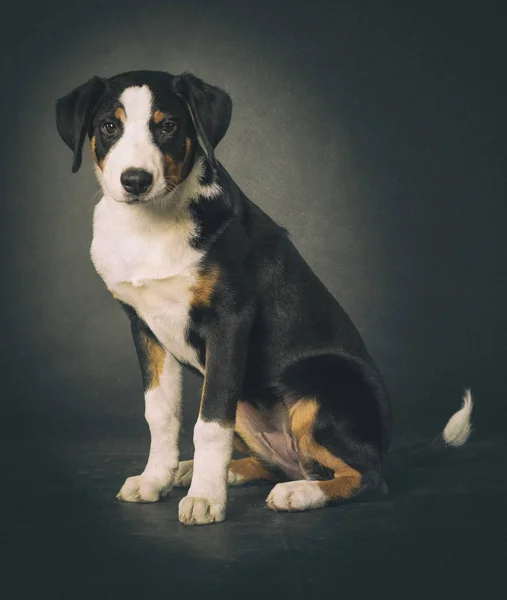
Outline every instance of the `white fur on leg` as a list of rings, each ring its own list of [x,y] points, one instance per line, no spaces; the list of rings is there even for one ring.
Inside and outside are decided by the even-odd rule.
[[[225,517],[227,500],[227,472],[232,452],[233,428],[223,427],[220,423],[204,421],[199,417],[194,430],[194,443],[195,447],[192,482],[187,496],[180,501],[179,508],[179,521],[187,525],[204,524],[223,521]]]
[[[193,469],[193,460],[180,461],[175,478],[174,487],[189,487],[192,481]],[[227,482],[229,486],[240,485],[246,482],[244,478],[238,474],[233,472],[229,467],[228,472]]]
[[[473,407],[473,403],[470,389],[465,391],[462,407],[459,411],[452,415],[445,427],[442,435],[445,442],[448,445],[456,447],[463,445],[467,440],[471,432],[471,415]]]
[[[151,435],[151,441],[148,461],[142,474],[127,479],[117,496],[120,500],[130,502],[155,502],[168,495],[172,487],[179,460],[178,442],[180,422],[181,404],[181,367],[172,355],[167,354],[165,358],[159,386],[145,392],[145,416],[149,426]]]
[[[193,473],[193,460],[180,461],[175,478],[174,487],[190,487],[192,479]]]
[[[302,480],[277,484],[272,490],[266,501],[269,508],[276,511],[303,511],[322,507],[326,505],[328,500],[326,495],[315,481]]]

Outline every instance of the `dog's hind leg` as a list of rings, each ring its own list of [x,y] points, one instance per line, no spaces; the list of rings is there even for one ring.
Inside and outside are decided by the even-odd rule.
[[[331,360],[321,360],[314,366],[321,376],[311,384],[313,389],[304,389],[315,393],[307,396],[299,392],[286,398],[293,442],[303,464],[306,479],[277,484],[267,498],[267,506],[273,510],[300,511],[323,507],[327,505],[352,499],[367,490],[375,491],[384,489],[381,471],[381,462],[383,434],[383,419],[377,403],[377,388],[358,371],[340,369],[339,361],[334,366]],[[313,369],[311,365],[301,367],[299,380],[310,381]]]
[[[229,463],[228,478],[228,485],[233,486],[241,485],[256,481],[261,481],[261,480],[274,482],[278,480],[277,476],[264,467],[255,457],[240,458],[242,459],[233,460]],[[193,460],[189,460],[180,462],[175,481],[175,487],[189,487],[191,483],[193,472]]]
[[[243,459],[232,460],[229,466],[228,481],[228,485],[241,485],[255,481],[267,481],[276,482],[278,479],[276,475],[267,469],[254,457],[241,458]]]
[[[273,510],[294,511],[308,510],[322,507],[335,502],[348,500],[358,494],[364,488],[362,475],[359,470],[352,467],[321,445],[316,442],[313,434],[318,410],[318,402],[313,399],[305,399],[297,402],[290,412],[294,439],[306,465],[309,479],[276,484],[267,499],[267,506]],[[331,478],[324,480],[312,480],[312,471],[316,471],[327,470]]]

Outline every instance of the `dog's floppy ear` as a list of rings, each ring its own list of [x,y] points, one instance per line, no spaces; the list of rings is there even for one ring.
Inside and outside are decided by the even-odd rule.
[[[232,111],[232,101],[229,95],[218,87],[212,86],[190,73],[186,72],[176,77],[174,84],[176,92],[185,102],[189,110],[197,135],[199,143],[211,163],[215,165],[214,149],[225,135],[230,123]]]
[[[65,143],[74,153],[72,169],[73,173],[77,172],[81,166],[83,145],[91,123],[91,116],[104,89],[104,80],[98,77],[94,77],[57,101],[56,106],[56,119],[58,132]]]

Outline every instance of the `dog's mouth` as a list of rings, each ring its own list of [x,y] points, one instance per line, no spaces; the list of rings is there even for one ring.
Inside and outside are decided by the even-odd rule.
[[[157,191],[153,190],[146,194],[137,195],[129,194],[122,198],[117,200],[118,202],[130,205],[144,205],[153,204],[166,199],[170,200],[173,194],[177,193],[178,185],[170,184],[172,185],[167,185]]]
[[[137,195],[129,195],[125,197],[121,198],[115,198],[113,199],[119,203],[130,205],[146,205],[153,204],[160,200],[164,198],[170,194],[170,190],[165,190],[162,192],[157,194]]]
[[[116,197],[114,198],[117,202],[130,205],[143,205],[151,203],[158,200],[160,198],[165,195],[165,192],[159,193],[161,192],[156,193],[153,189],[147,192],[142,194],[138,194],[128,193],[120,197]]]
[[[150,200],[149,198],[146,198],[142,196],[130,196],[128,197],[120,200],[116,200],[119,202],[131,205],[134,204],[146,204],[151,201]]]
[[[124,198],[120,198],[110,195],[109,197],[113,200],[119,204],[132,205],[145,205],[147,204],[152,200],[144,198],[135,196]]]

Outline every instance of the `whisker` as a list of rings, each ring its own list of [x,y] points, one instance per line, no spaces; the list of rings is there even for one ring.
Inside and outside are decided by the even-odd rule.
[[[102,191],[102,190],[99,186],[99,188],[92,196],[89,201],[91,202],[95,200],[97,197]]]
[[[94,178],[86,184],[87,189],[89,187],[91,187],[97,185],[101,186],[100,185],[96,178]]]

